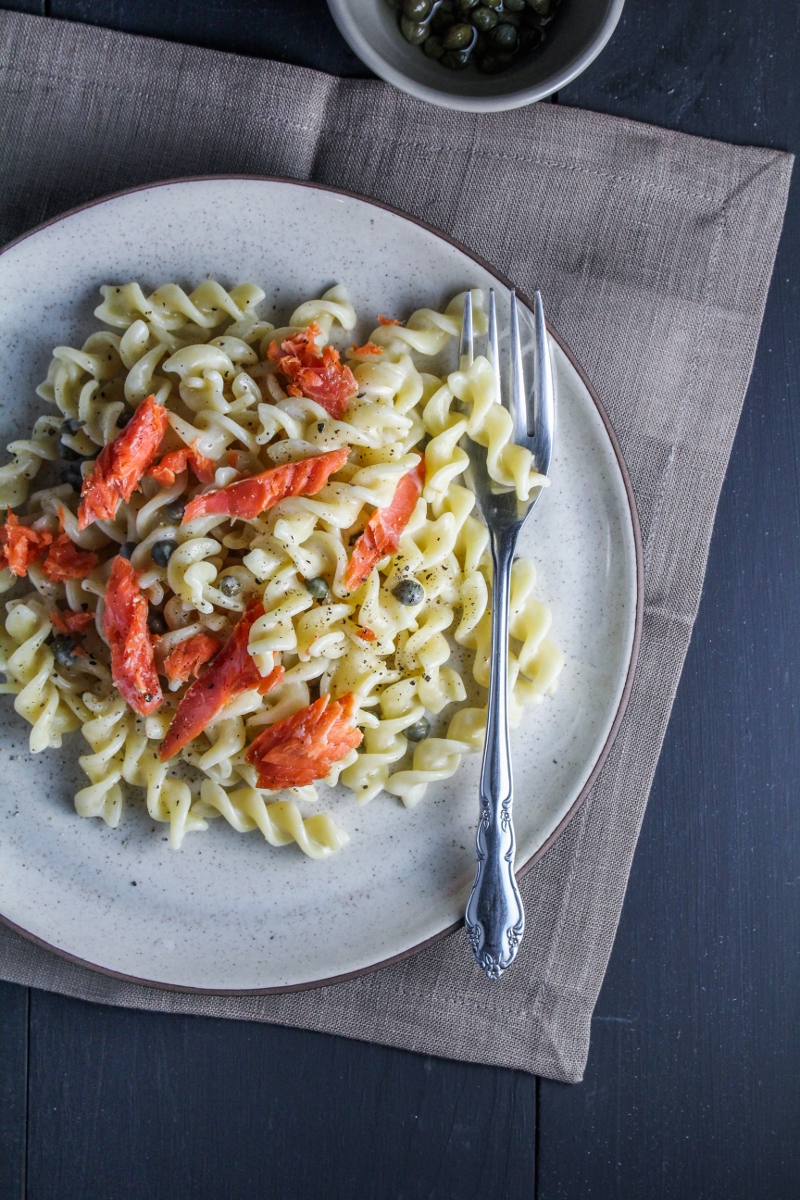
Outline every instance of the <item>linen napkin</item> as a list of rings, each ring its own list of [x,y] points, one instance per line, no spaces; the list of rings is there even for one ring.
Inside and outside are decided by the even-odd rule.
[[[523,881],[528,926],[515,968],[490,984],[474,966],[462,930],[401,963],[338,985],[285,995],[232,997],[192,995],[128,984],[64,961],[0,924],[0,976],[11,981],[115,1005],[283,1023],[449,1057],[519,1068],[564,1081],[580,1081],[588,1052],[590,1019],[609,957],[646,801],[700,598],[715,510],[749,376],[787,197],[792,158],[777,151],[727,145],[549,104],[488,116],[436,110],[374,81],[343,80],[298,68],[12,13],[0,13],[0,242],[72,206],[130,185],[194,174],[254,173],[312,179],[374,197],[434,223],[491,261],[530,294],[538,286],[547,294],[550,319],[577,355],[611,417],[632,477],[643,535],[646,584],[642,649],[627,714],[591,794],[570,825]]]

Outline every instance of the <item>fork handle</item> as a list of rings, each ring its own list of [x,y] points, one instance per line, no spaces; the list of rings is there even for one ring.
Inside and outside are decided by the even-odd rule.
[[[524,931],[524,910],[514,874],[515,840],[512,819],[513,788],[508,727],[508,631],[510,579],[518,529],[489,529],[494,572],[490,680],[485,741],[479,789],[480,809],[476,840],[477,869],[465,916],[466,930],[476,961],[490,979],[497,979],[513,961]]]

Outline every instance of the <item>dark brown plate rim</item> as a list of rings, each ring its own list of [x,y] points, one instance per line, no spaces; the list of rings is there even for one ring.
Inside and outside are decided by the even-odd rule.
[[[555,829],[539,848],[516,872],[518,880],[524,877],[555,842],[584,803],[605,762],[619,729],[630,697],[640,646],[643,619],[644,579],[642,540],[632,483],[613,427],[589,380],[565,341],[548,322],[548,331],[575,369],[594,404],[602,421],[614,452],[626,492],[633,533],[636,563],[636,610],[633,640],[627,674],[616,713],[605,742],[582,789]],[[79,213],[118,198],[144,191],[187,183],[243,180],[282,184],[330,193],[353,199],[407,220],[454,247],[509,289],[517,286],[482,257],[457,240],[432,225],[388,204],[345,190],[313,182],[282,177],[246,174],[184,176],[150,183],[108,194],[66,211],[28,231],[0,249],[0,257],[32,236]],[[0,914],[0,922],[31,942],[75,965],[130,984],[166,991],[202,995],[239,996],[285,994],[328,986],[358,978],[417,954],[456,931],[464,923],[462,918],[429,938],[395,955],[350,972],[303,983],[264,988],[242,989],[211,989],[151,980],[129,975],[80,958],[45,941]],[[518,298],[532,309],[532,302],[517,288]]]

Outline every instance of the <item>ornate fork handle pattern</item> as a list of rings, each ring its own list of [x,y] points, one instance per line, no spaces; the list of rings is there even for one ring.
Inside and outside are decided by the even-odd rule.
[[[497,979],[514,959],[524,931],[524,909],[514,874],[515,842],[512,818],[513,789],[507,715],[508,657],[508,602],[511,567],[517,540],[518,527],[499,531],[490,530],[494,575],[494,599],[492,613],[492,666],[488,704],[486,741],[479,789],[480,809],[476,838],[476,876],[465,913],[466,930],[475,959],[490,979]]]

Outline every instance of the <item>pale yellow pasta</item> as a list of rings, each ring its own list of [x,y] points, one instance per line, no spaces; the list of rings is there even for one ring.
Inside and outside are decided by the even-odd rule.
[[[115,826],[121,821],[127,787],[142,788],[150,819],[167,824],[172,847],[219,816],[240,833],[258,829],[272,847],[295,844],[310,858],[325,859],[348,843],[348,834],[325,812],[304,813],[321,795],[313,784],[288,788],[283,796],[259,786],[259,771],[246,757],[254,738],[321,698],[353,695],[363,743],[332,765],[323,785],[343,784],[361,805],[384,793],[413,807],[429,785],[452,777],[464,755],[482,747],[490,660],[491,578],[487,531],[461,478],[468,460],[459,443],[467,436],[486,448],[491,478],[524,498],[547,482],[535,472],[530,454],[512,443],[510,417],[499,402],[490,365],[479,356],[469,369],[441,373],[447,356],[453,365],[465,293],[454,297],[443,312],[420,308],[402,324],[381,322],[363,345],[342,352],[358,386],[342,415],[332,416],[318,400],[293,393],[269,348],[307,329],[318,348],[353,337],[357,314],[340,284],[299,305],[280,329],[257,315],[264,290],[250,283],[227,290],[210,278],[191,291],[170,283],[148,293],[137,283],[103,287],[96,316],[111,329],[92,334],[79,349],[58,346],[38,395],[56,411],[37,420],[31,438],[10,443],[11,462],[0,469],[0,505],[29,505],[21,521],[55,538],[63,530],[78,550],[97,554],[97,565],[80,578],[54,581],[38,559],[28,566],[32,594],[8,601],[0,641],[0,663],[17,710],[32,725],[31,750],[60,745],[63,734],[79,728],[89,749],[78,759],[88,781],[75,797],[77,811]],[[167,450],[188,447],[212,461],[213,485],[200,484],[187,466],[166,487],[147,475],[113,517],[79,529],[77,488],[91,466],[67,483],[49,475],[63,453],[81,462],[112,441],[141,402],[151,394],[168,409]],[[171,762],[162,763],[158,749],[189,682],[169,666],[202,634],[223,645],[251,601],[264,607],[251,626],[247,648],[261,680],[283,667],[280,684],[263,696],[251,680]],[[105,592],[114,554],[124,548],[151,608],[155,666],[164,681],[162,707],[146,719],[133,712],[115,687],[103,632]],[[512,574],[510,610],[510,711],[512,722],[555,687],[564,658],[549,637],[552,615],[536,594],[534,564],[519,558]],[[206,516],[182,523],[183,506],[195,495],[297,460],[345,448],[350,458],[316,494],[285,498],[255,517]],[[372,513],[391,504],[399,481],[424,459],[424,487],[393,554],[387,554],[353,592],[345,582],[352,548]],[[53,621],[70,618],[85,628],[85,649],[72,657],[70,636],[55,654]],[[484,295],[472,291],[476,330],[485,333]],[[10,591],[19,580],[2,560],[0,591]],[[29,483],[42,470],[43,486],[28,498]],[[417,588],[412,603],[403,589],[410,581]],[[166,541],[169,557],[152,550]]]

